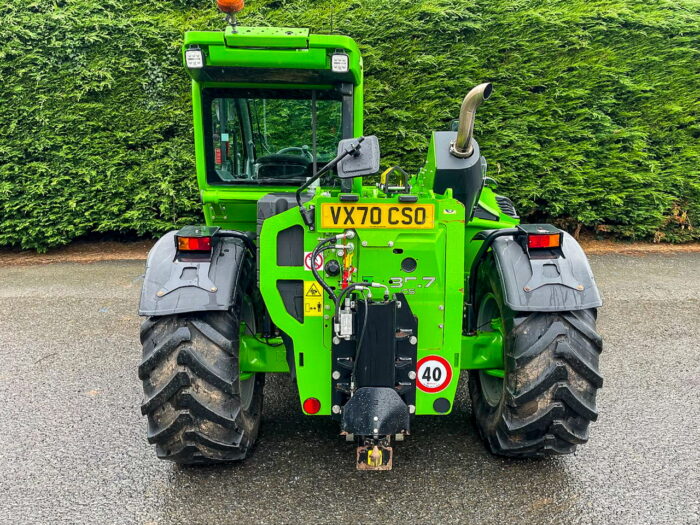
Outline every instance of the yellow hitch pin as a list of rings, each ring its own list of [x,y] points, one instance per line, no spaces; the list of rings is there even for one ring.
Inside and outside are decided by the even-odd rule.
[[[372,450],[368,452],[367,458],[367,462],[369,466],[374,468],[382,466],[382,462],[383,454],[379,447],[375,445]]]

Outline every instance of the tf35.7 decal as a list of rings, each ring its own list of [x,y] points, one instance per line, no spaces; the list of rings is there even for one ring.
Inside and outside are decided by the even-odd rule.
[[[433,285],[437,278],[428,276],[420,278],[418,277],[407,276],[405,277],[391,277],[389,280],[389,286],[392,288],[398,288],[402,289],[401,291],[407,295],[412,295],[416,293],[416,289],[421,288],[428,288]]]

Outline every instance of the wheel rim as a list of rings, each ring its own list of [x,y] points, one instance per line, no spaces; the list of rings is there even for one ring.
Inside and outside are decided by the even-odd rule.
[[[482,332],[487,332],[502,331],[501,314],[498,304],[494,295],[490,292],[480,303],[477,320],[477,329]],[[479,370],[479,377],[482,393],[485,400],[490,406],[494,407],[499,404],[503,395],[504,385],[504,379],[488,374],[483,370]]]
[[[247,374],[250,378],[240,381],[241,403],[243,410],[247,412],[250,409],[252,402],[255,384],[256,374]]]
[[[256,373],[242,372],[239,367],[239,378],[241,405],[243,410],[248,412],[252,404],[253,396],[255,387],[256,377]],[[245,325],[249,327],[251,331],[255,333],[257,329],[255,321],[254,309],[249,297],[245,294],[242,304],[241,317],[244,324],[242,334],[247,332]]]

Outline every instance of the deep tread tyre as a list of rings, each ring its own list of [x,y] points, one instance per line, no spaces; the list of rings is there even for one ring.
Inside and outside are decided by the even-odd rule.
[[[504,303],[500,282],[492,260],[486,262],[480,275],[479,310],[487,318],[478,320],[483,329],[487,329],[488,319],[500,316],[503,322],[505,378],[499,379],[479,371],[470,371],[469,384],[473,412],[480,434],[494,454],[516,457],[530,457],[573,453],[578,445],[588,442],[589,424],[597,419],[596,394],[603,381],[598,369],[599,355],[602,349],[602,338],[596,331],[596,313],[594,309],[564,312],[513,312]],[[494,304],[489,309],[488,300]]]
[[[242,460],[251,453],[259,430],[263,400],[264,374],[255,374],[246,381],[240,381],[238,354],[239,348],[239,331],[243,301],[239,299],[230,312],[207,312],[147,318],[141,328],[141,341],[143,345],[143,359],[137,372],[142,380],[145,397],[141,410],[148,418],[148,442],[155,444],[158,457],[182,464],[195,464]]]

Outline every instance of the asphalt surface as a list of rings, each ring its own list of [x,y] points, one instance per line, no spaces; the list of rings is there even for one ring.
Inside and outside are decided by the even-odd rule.
[[[0,401],[0,523],[152,524],[189,523],[379,523],[691,524],[700,522],[700,455],[698,451],[700,400],[700,254],[591,257],[594,270],[606,302],[598,318],[605,341],[601,367],[606,382],[597,399],[601,417],[591,428],[591,441],[572,456],[525,462],[492,457],[480,442],[471,421],[466,385],[462,383],[455,411],[447,417],[417,419],[412,437],[397,447],[393,472],[355,472],[352,446],[337,438],[337,427],[329,421],[301,416],[293,389],[285,376],[268,376],[262,434],[254,456],[243,464],[213,468],[183,468],[158,460],[145,438],[146,420],[140,416],[141,387],[135,371],[140,357],[136,309],[143,263],[135,261],[5,267],[0,274]]]

